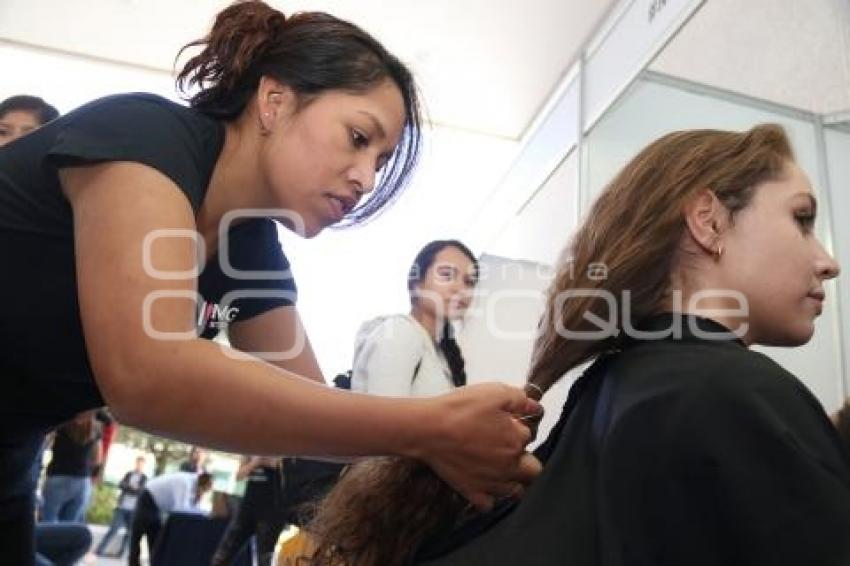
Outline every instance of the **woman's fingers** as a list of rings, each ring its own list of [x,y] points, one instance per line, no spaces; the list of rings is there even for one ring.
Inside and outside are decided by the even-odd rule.
[[[486,493],[480,492],[482,493],[465,494],[461,493],[478,512],[487,512],[491,510],[495,503],[495,497]]]
[[[536,414],[542,412],[543,408],[538,401],[528,396],[525,390],[504,385],[506,396],[502,408],[506,411],[513,414],[518,415]]]
[[[530,437],[528,442],[532,441],[536,438],[539,425],[544,415],[544,411],[541,405],[539,411],[535,413],[527,413],[516,417],[517,421],[527,427],[530,432]]]
[[[522,454],[519,460],[517,476],[517,481],[525,485],[530,484],[542,471],[543,467],[541,462],[531,453],[526,452]]]
[[[542,463],[534,456],[527,452],[522,454],[518,461],[515,481],[500,482],[491,484],[484,493],[477,493],[467,499],[480,511],[487,511],[492,507],[496,500],[508,498],[519,500],[524,496],[526,487],[542,470]]]
[[[521,496],[525,487],[540,473],[542,466],[534,456],[526,452],[525,448],[532,435],[530,428],[516,417],[524,415],[539,415],[542,409],[538,402],[528,400],[523,390],[502,384],[482,384],[462,388],[434,400],[437,411],[432,420],[439,432],[435,442],[420,454],[443,479],[478,509],[488,509],[496,499],[508,496]]]

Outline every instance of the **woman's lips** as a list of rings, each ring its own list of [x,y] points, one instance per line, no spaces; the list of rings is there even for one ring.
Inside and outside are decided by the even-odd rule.
[[[335,194],[327,193],[325,196],[330,203],[331,217],[334,222],[338,222],[343,219],[346,215],[354,209],[357,204],[358,200],[356,196],[345,194]]]
[[[817,313],[819,315],[822,313],[825,296],[823,293],[812,293],[807,296],[807,298],[814,302]]]
[[[341,199],[333,196],[328,196],[327,199],[329,203],[330,215],[333,222],[340,222],[346,213],[344,204]]]

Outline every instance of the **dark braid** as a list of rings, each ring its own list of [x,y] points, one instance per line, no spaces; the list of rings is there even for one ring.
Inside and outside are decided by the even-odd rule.
[[[447,319],[444,324],[439,343],[439,348],[443,353],[451,370],[452,380],[456,387],[466,386],[467,378],[465,371],[465,361],[459,346],[454,337],[454,331],[452,326]]]

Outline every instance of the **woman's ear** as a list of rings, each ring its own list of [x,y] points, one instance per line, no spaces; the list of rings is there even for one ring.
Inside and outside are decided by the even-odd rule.
[[[292,115],[297,107],[297,95],[292,88],[271,77],[265,75],[261,77],[257,90],[256,96],[260,127],[262,132],[270,132],[281,119]]]
[[[728,213],[727,209],[719,200],[714,192],[709,189],[703,189],[685,206],[685,220],[688,232],[694,242],[708,254],[719,256],[722,252],[721,235],[725,226]]]

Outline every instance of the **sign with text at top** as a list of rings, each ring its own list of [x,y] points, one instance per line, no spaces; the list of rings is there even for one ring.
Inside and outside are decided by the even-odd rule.
[[[635,0],[623,4],[606,23],[587,48],[585,73],[584,132],[588,131],[610,106],[656,55],[701,6],[705,0]]]

